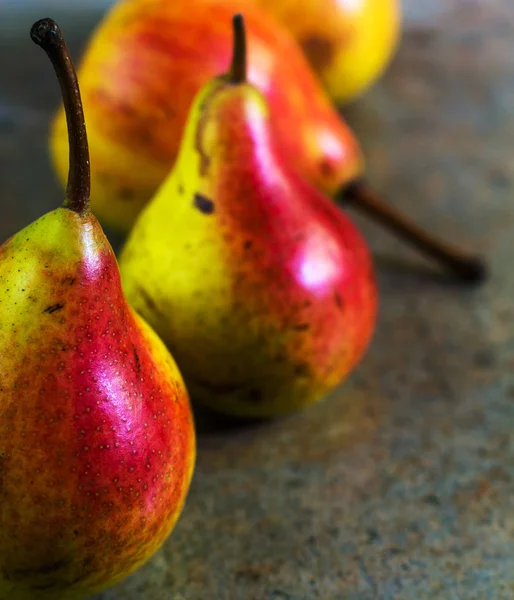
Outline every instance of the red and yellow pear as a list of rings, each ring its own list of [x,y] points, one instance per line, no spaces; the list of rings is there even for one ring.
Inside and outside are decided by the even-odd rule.
[[[0,247],[0,305],[3,317],[0,326],[0,598],[7,600],[66,600],[85,598],[127,576],[149,558],[167,538],[181,512],[191,480],[195,455],[195,438],[188,394],[177,365],[154,331],[129,306],[122,290],[118,266],[112,249],[89,207],[89,159],[85,124],[76,77],[61,31],[52,19],[43,19],[32,26],[31,37],[51,58],[62,88],[70,135],[70,175],[64,204],[14,235]]]
[[[375,323],[377,296],[372,261],[364,239],[340,209],[294,170],[277,139],[272,123],[272,115],[264,96],[246,80],[244,20],[238,15],[234,19],[235,38],[233,63],[227,75],[219,76],[203,87],[193,102],[176,165],[156,195],[140,215],[121,254],[120,267],[124,288],[130,302],[152,325],[174,354],[192,397],[221,412],[248,417],[272,416],[296,411],[314,403],[339,384],[357,364],[368,346]]]

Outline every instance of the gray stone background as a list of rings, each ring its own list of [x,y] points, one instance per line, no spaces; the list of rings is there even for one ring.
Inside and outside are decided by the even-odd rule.
[[[399,600],[510,599],[514,597],[514,472],[513,467],[514,367],[514,201],[514,5],[512,0],[404,0],[406,18],[402,46],[386,75],[366,96],[344,111],[366,150],[370,181],[419,222],[488,257],[493,274],[486,286],[472,289],[453,284],[430,265],[369,222],[357,218],[375,253],[381,298],[379,322],[373,344],[355,374],[331,397],[303,414],[258,426],[241,428],[207,414],[198,414],[199,440],[197,468],[187,505],[176,529],[162,549],[136,574],[94,600]],[[58,101],[58,89],[44,57],[27,38],[31,22],[43,16],[53,16],[64,27],[75,57],[101,14],[101,2],[0,1],[0,235],[2,239],[59,204],[62,196],[49,165],[46,137],[49,118]]]

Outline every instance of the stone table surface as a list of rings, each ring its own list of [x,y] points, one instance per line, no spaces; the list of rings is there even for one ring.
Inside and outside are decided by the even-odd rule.
[[[345,112],[367,151],[370,182],[427,227],[487,256],[493,273],[485,286],[473,289],[451,283],[434,268],[372,224],[358,220],[375,252],[381,296],[379,322],[372,346],[354,375],[332,396],[305,413],[258,426],[236,427],[224,420],[199,414],[198,464],[187,505],[177,527],[162,549],[136,574],[94,600],[337,600],[510,599],[514,598],[514,330],[514,158],[514,8],[511,0],[405,0],[406,20],[402,43],[395,61],[379,85]],[[2,239],[57,205],[62,197],[50,167],[46,143],[48,120],[58,100],[58,89],[42,54],[27,37],[30,23],[48,12],[44,0],[27,14],[17,15],[0,1],[0,233]],[[71,10],[69,4],[51,12],[66,29],[73,54],[79,53],[100,12]]]

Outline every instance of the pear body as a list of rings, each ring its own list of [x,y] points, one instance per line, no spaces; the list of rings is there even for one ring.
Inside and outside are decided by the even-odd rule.
[[[353,100],[365,92],[381,75],[391,60],[397,47],[401,30],[401,0],[303,0],[256,0],[256,2],[270,13],[290,31],[303,49],[309,61],[335,103],[340,104]]]
[[[83,102],[87,117],[92,173],[92,209],[101,221],[119,229],[128,230],[144,205],[149,201],[168,174],[176,159],[191,103],[203,85],[226,70],[230,62],[232,47],[231,18],[241,10],[247,23],[248,41],[248,80],[258,87],[267,99],[282,152],[306,179],[329,194],[335,193],[345,183],[362,173],[363,168],[361,151],[352,133],[334,108],[299,46],[290,33],[251,0],[122,0],[112,8],[92,36],[80,63],[79,74]],[[50,143],[54,166],[62,182],[66,182],[68,146],[64,113],[61,108],[54,121]]]
[[[187,392],[175,362],[153,330],[128,306],[122,291],[116,258],[93,214],[82,216],[63,207],[47,214],[9,239],[0,249],[0,511],[0,598],[7,600],[64,600],[86,597],[118,581],[142,564],[165,540],[181,512],[193,470],[195,451],[193,424]]]
[[[352,223],[329,200],[299,176],[281,156],[270,126],[270,116],[263,96],[249,85],[234,85],[217,78],[199,93],[192,108],[177,164],[155,197],[141,213],[120,256],[120,267],[124,288],[130,303],[149,321],[170,348],[184,376],[192,397],[222,412],[244,416],[271,416],[296,411],[319,400],[345,377],[361,358],[372,334],[376,309],[376,292],[372,262],[366,244]]]

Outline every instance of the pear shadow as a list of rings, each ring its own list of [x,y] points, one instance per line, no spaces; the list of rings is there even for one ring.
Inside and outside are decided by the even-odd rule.
[[[218,412],[200,403],[192,396],[191,401],[194,416],[196,433],[199,438],[221,433],[225,433],[247,431],[253,431],[267,426],[276,421],[276,418],[249,418],[233,416]]]
[[[461,289],[465,287],[470,288],[479,288],[485,281],[469,281],[461,279],[442,269],[437,269],[421,262],[410,261],[388,253],[379,253],[373,252],[373,257],[376,267],[377,274],[380,276],[386,275],[390,278],[398,279],[401,278],[406,283],[429,283],[435,285]]]
[[[390,411],[390,399],[371,387],[359,389],[345,383],[317,403],[293,414],[258,424],[254,429],[199,436],[197,469],[203,473],[212,473],[224,468],[238,469],[242,471],[255,468],[276,470],[283,465],[315,463],[325,463],[341,453],[351,452],[354,446],[373,444],[377,431]]]

